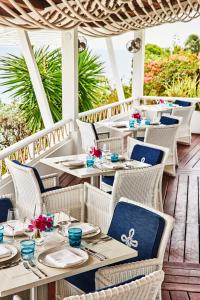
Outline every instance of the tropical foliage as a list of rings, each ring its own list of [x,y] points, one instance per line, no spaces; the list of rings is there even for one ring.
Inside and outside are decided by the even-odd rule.
[[[29,74],[24,57],[20,56],[9,55],[0,59],[0,70],[2,74],[3,84],[6,88],[5,92],[9,92],[11,98],[20,101],[20,109],[31,131],[34,132],[43,128],[43,123]],[[52,116],[55,122],[60,120],[62,115],[62,106],[61,102],[62,96],[61,58],[60,49],[50,51],[48,48],[42,48],[34,51],[36,60],[43,84],[48,100]],[[79,112],[91,109],[97,104],[99,91],[101,88],[103,69],[103,64],[98,57],[94,55],[88,50],[86,50],[79,54]]]

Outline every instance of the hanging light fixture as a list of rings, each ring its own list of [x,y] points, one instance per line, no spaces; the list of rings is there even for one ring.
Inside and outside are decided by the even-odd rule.
[[[84,51],[85,49],[86,51],[87,45],[87,39],[85,37],[81,36],[78,38],[78,48],[80,53]]]
[[[127,41],[126,47],[128,51],[132,53],[136,53],[141,49],[142,43],[141,39],[139,38],[135,38],[137,39],[132,40],[128,42]]]

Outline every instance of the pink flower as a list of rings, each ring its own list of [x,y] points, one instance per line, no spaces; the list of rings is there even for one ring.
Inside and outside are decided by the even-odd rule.
[[[137,113],[133,113],[132,116],[132,118],[139,120],[143,119],[142,118],[142,116],[138,111]]]
[[[96,157],[99,158],[103,155],[102,154],[101,150],[95,147],[93,147],[90,151],[90,153],[91,155]]]
[[[166,102],[162,99],[160,99],[160,104],[164,104]]]
[[[33,231],[35,229],[39,229],[41,231],[45,231],[47,227],[48,228],[52,228],[53,226],[53,219],[49,217],[47,217],[43,215],[38,215],[40,216],[36,218],[37,219],[31,221],[31,223],[28,227],[30,231]]]

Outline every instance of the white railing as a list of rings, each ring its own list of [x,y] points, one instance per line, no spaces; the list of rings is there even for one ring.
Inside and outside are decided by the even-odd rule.
[[[140,99],[145,101],[152,100],[158,100],[162,99],[166,101],[171,100],[184,100],[182,101],[186,100],[185,101],[187,100],[191,102],[196,103],[200,102],[200,98],[191,98],[187,97],[189,98],[183,97],[174,97],[158,96],[144,96]]]
[[[67,139],[72,131],[74,130],[72,120],[64,120],[57,123],[51,127],[47,129],[41,130],[41,131],[30,136],[6,148],[0,152],[0,177],[7,172],[5,161],[6,158],[19,160],[21,163],[29,162],[38,157],[54,146]]]
[[[105,120],[125,112],[128,112],[132,110],[133,106],[133,99],[131,98],[127,99],[125,101],[117,102],[107,105],[94,109],[84,112],[79,114],[79,118],[84,121],[95,123],[98,122]]]

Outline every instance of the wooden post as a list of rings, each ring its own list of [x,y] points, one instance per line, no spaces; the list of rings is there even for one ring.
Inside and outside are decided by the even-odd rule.
[[[18,30],[18,34],[20,39],[22,51],[25,59],[30,76],[33,87],[37,100],[38,104],[44,124],[45,128],[51,127],[54,123],[53,120],[49,106],[48,100],[45,92],[40,74],[38,68],[34,55],[33,49],[27,32],[23,30]]]
[[[64,120],[69,118],[75,120],[78,116],[78,31],[76,27],[75,29],[68,31],[63,31],[62,34],[62,114]]]
[[[141,39],[141,48],[137,53],[133,54],[133,69],[132,88],[132,95],[133,99],[141,99],[139,98],[143,97],[144,79],[144,69],[145,49],[145,31],[143,30],[139,30],[141,31],[136,31],[134,34],[134,39],[139,38]]]
[[[114,80],[116,84],[116,88],[119,101],[124,101],[125,99],[125,97],[121,80],[119,74],[117,66],[117,64],[114,49],[113,45],[112,38],[106,38],[106,47],[107,45],[108,54],[110,62],[113,75]]]

